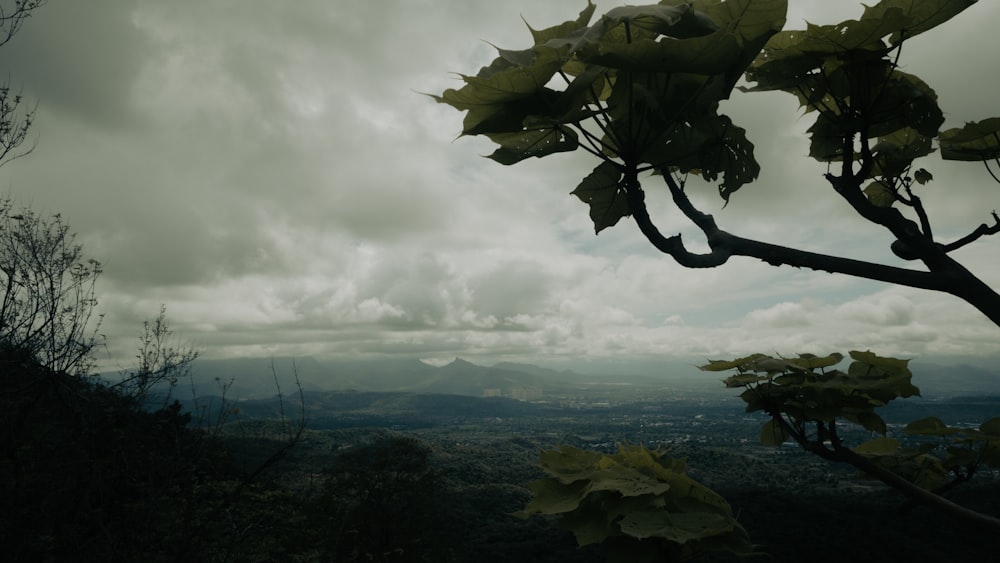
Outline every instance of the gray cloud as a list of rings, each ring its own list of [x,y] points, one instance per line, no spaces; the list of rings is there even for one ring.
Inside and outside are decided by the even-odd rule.
[[[829,275],[778,269],[743,259],[712,271],[686,271],[654,252],[628,220],[595,238],[584,205],[568,194],[594,164],[580,153],[504,167],[479,157],[493,150],[483,139],[456,139],[462,116],[420,94],[457,86],[453,72],[473,73],[494,55],[486,41],[516,49],[531,40],[518,15],[540,28],[574,17],[585,2],[425,0],[268,3],[260,0],[73,2],[51,0],[0,53],[0,65],[38,106],[36,153],[2,168],[5,190],[43,212],[62,212],[106,270],[101,303],[114,356],[128,358],[136,329],[165,303],[178,331],[212,356],[276,354],[396,354],[547,361],[556,359],[686,357],[758,351],[799,351],[870,347],[909,353],[988,353],[995,350],[996,331],[954,300]],[[738,96],[726,108],[756,141],[764,173],[724,209],[712,186],[691,186],[697,202],[737,234],[879,260],[889,260],[886,235],[856,219],[823,183],[824,165],[808,161],[802,132],[809,125],[789,95]],[[968,64],[988,65],[999,38],[986,30],[1000,18],[1000,7],[981,2],[948,26],[914,42],[903,62],[935,86],[954,123],[990,115],[995,78],[983,75],[969,88]],[[937,181],[926,189],[941,235],[960,236],[985,219],[998,193],[978,169],[944,164],[930,158]],[[680,232],[694,249],[705,243],[668,203],[656,179],[649,179],[650,204],[666,234]],[[861,5],[805,0],[793,3],[791,20],[825,22],[860,14]],[[1000,284],[990,240],[960,254],[989,281]],[[959,52],[946,39],[953,36],[981,37],[975,52]]]

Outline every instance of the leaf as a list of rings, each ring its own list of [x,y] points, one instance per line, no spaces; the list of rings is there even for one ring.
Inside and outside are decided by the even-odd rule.
[[[525,119],[530,116],[544,116],[565,111],[559,103],[559,93],[544,86],[566,62],[566,55],[557,49],[542,47],[536,47],[514,56],[512,51],[500,51],[501,55],[488,66],[481,69],[477,76],[462,76],[466,84],[460,90],[448,89],[439,96],[431,95],[435,100],[467,112],[463,124],[463,135],[518,132],[523,130]]]
[[[565,484],[573,483],[579,480],[588,478],[593,472],[604,455],[584,450],[567,445],[563,445],[557,450],[547,450],[540,453],[540,461],[542,468],[549,474],[555,477]]]
[[[631,215],[631,210],[626,200],[624,193],[620,188],[620,182],[623,174],[618,165],[609,161],[602,161],[571,193],[590,206],[590,215],[597,233],[604,229],[615,225],[621,218]]]
[[[773,419],[766,421],[762,427],[760,435],[761,444],[767,446],[779,446],[789,439],[789,435],[784,425]]]
[[[910,423],[904,428],[904,432],[911,434],[921,435],[942,436],[955,434],[961,431],[957,429],[951,428],[944,424],[942,420],[937,417],[932,416],[914,421]]]
[[[804,369],[811,370],[821,368],[830,367],[839,363],[843,360],[844,356],[840,353],[835,352],[824,357],[819,357],[812,354],[801,354],[795,359],[789,362]]]
[[[588,0],[587,5],[580,13],[576,20],[570,20],[558,25],[540,30],[535,30],[528,26],[536,45],[541,45],[553,40],[558,41],[567,36],[571,36],[579,30],[584,29],[592,18],[596,8],[592,1]]]
[[[713,360],[706,364],[698,367],[703,371],[727,371],[733,369],[737,369],[741,371],[752,371],[759,361],[770,357],[764,354],[757,353],[749,356],[738,358],[732,361],[718,360]]]
[[[762,381],[766,381],[770,378],[766,376],[760,376],[753,374],[746,374],[742,375],[735,375],[723,380],[724,384],[728,388],[744,387]]]
[[[849,419],[853,419],[853,421],[863,426],[866,430],[880,434],[885,435],[887,431],[887,426],[883,419],[877,414],[873,412],[863,412],[851,415],[844,415]]]
[[[734,526],[734,520],[716,512],[706,511],[676,512],[672,513],[665,511],[643,511],[629,514],[618,523],[623,533],[641,539],[653,537],[659,537],[675,543],[681,544],[720,534],[731,532]]]
[[[966,466],[977,463],[978,459],[976,452],[969,448],[965,447],[952,447],[947,447],[947,456],[945,460],[945,466],[950,468]]]
[[[589,491],[587,480],[576,481],[570,484],[566,484],[555,478],[547,478],[534,481],[528,485],[533,494],[533,498],[524,511],[529,514],[558,514],[572,511],[577,509]]]
[[[889,44],[894,45],[938,26],[947,21],[974,4],[978,0],[883,0],[874,6],[866,6],[861,20],[882,21],[890,12],[903,14],[897,30],[893,31],[889,38]]]
[[[898,451],[900,444],[899,440],[892,438],[880,437],[865,442],[853,448],[856,453],[867,456],[878,456],[893,455]]]
[[[490,158],[504,165],[510,165],[531,157],[540,158],[558,152],[566,152],[575,150],[579,145],[577,133],[571,129],[547,125],[534,130],[530,129],[511,133],[499,133],[489,134],[490,138],[501,146],[491,154]]]
[[[896,200],[896,193],[879,181],[875,181],[868,184],[864,192],[869,201],[875,206],[881,208],[887,208],[892,207]]]
[[[909,168],[915,159],[925,156],[933,152],[931,137],[923,135],[911,128],[907,127],[885,136],[879,137],[877,142],[872,147],[874,158],[874,166],[871,177],[897,177],[903,175]]]
[[[925,169],[921,168],[914,172],[914,178],[919,184],[924,185],[928,183],[933,180],[933,175]]]
[[[939,137],[942,158],[947,160],[970,161],[982,161],[1000,158],[1000,118],[995,117],[976,122],[968,122],[961,128],[954,128],[942,132]]]
[[[996,417],[988,420],[982,424],[981,424],[979,428],[981,432],[997,439],[1000,439],[1000,417]]]

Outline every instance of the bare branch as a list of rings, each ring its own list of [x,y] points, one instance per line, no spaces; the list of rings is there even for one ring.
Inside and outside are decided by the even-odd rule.
[[[1000,233],[1000,218],[996,211],[991,212],[995,222],[991,227],[984,223],[977,227],[973,232],[966,236],[949,244],[943,246],[944,252],[950,252],[973,242],[983,236],[992,235]]]

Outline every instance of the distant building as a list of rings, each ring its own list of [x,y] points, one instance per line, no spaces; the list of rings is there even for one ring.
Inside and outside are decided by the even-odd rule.
[[[484,389],[482,395],[484,397],[502,397],[502,390],[498,388],[491,388],[489,389]]]
[[[537,401],[542,399],[543,394],[541,389],[535,388],[512,388],[510,392],[510,397],[520,401]]]

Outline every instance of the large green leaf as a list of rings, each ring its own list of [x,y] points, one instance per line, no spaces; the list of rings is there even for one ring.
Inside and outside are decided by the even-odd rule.
[[[516,163],[527,158],[535,157],[540,158],[558,152],[574,151],[579,145],[578,135],[573,129],[542,123],[531,129],[508,133],[494,133],[487,135],[500,146],[489,157],[502,164],[508,165]]]
[[[841,362],[844,358],[843,354],[836,352],[823,357],[820,357],[813,354],[800,354],[797,358],[790,360],[790,363],[808,370],[819,369],[832,366]]]
[[[789,439],[789,433],[783,424],[778,421],[772,419],[765,422],[761,429],[760,436],[761,444],[767,446],[780,446]]]
[[[580,12],[579,17],[575,20],[570,20],[558,25],[540,30],[536,30],[528,26],[536,45],[546,44],[550,41],[556,41],[555,47],[561,41],[565,42],[565,37],[571,37],[585,29],[592,18],[595,11],[596,7],[591,0],[587,0],[587,6]]]
[[[903,429],[906,433],[920,435],[945,436],[959,433],[958,429],[948,427],[937,417],[931,416],[911,422]]]
[[[908,127],[898,130],[888,135],[880,137],[871,149],[874,155],[874,168],[872,172],[872,177],[898,177],[903,175],[909,168],[915,159],[931,154],[934,150],[932,146],[932,137],[922,134],[915,129]]]
[[[1000,440],[1000,417],[996,417],[988,420],[979,426],[979,430],[991,439]]]
[[[630,208],[620,187],[621,178],[623,174],[619,166],[609,161],[604,161],[595,168],[571,193],[590,206],[590,216],[598,233],[605,228],[615,225],[622,218],[631,215]]]
[[[610,163],[618,163],[626,170],[664,170],[699,173],[708,181],[720,181],[719,193],[725,199],[760,173],[746,132],[718,113],[718,101],[725,99],[767,40],[783,26],[788,0],[730,0],[726,2],[665,0],[656,5],[616,7],[590,25],[595,10],[591,1],[575,20],[540,30],[531,29],[534,45],[524,50],[498,49],[498,56],[475,76],[463,76],[464,87],[448,90],[433,99],[465,112],[463,135],[487,135],[500,146],[490,157],[505,165],[578,148],[585,134],[591,150],[609,164],[584,180],[573,193],[588,204],[598,233],[630,213],[618,188]]]
[[[868,456],[875,456],[892,455],[896,453],[900,446],[899,440],[893,438],[879,437],[863,443],[856,447],[852,448],[856,453]]]
[[[580,546],[608,540],[609,557],[627,553],[635,554],[635,548],[655,544],[661,549],[665,544],[682,556],[714,549],[746,554],[753,549],[745,531],[736,521],[731,508],[723,498],[684,474],[684,463],[660,452],[653,452],[642,446],[620,446],[616,455],[588,452],[568,446],[541,454],[542,468],[551,476],[529,484],[535,496],[525,509],[515,515],[525,517],[535,514],[560,515],[559,525],[573,532]]]
[[[1000,118],[990,118],[977,122],[966,123],[962,128],[954,128],[945,131],[940,134],[939,141],[942,157],[947,160],[972,161],[982,161],[1000,158]]]
[[[891,17],[896,18],[895,14],[901,14],[902,18],[897,29],[893,30],[889,38],[889,43],[895,45],[904,40],[929,30],[945,22],[974,4],[978,0],[884,0],[873,6],[866,6],[861,19],[867,21],[879,21]]]
[[[530,116],[548,116],[554,113],[562,113],[558,92],[545,86],[567,61],[565,49],[561,50],[542,46],[520,52],[504,51],[488,67],[483,67],[476,76],[461,76],[466,84],[458,90],[449,89],[439,96],[431,96],[440,103],[445,103],[467,113],[463,123],[463,135],[516,132],[524,129],[524,120]]]

